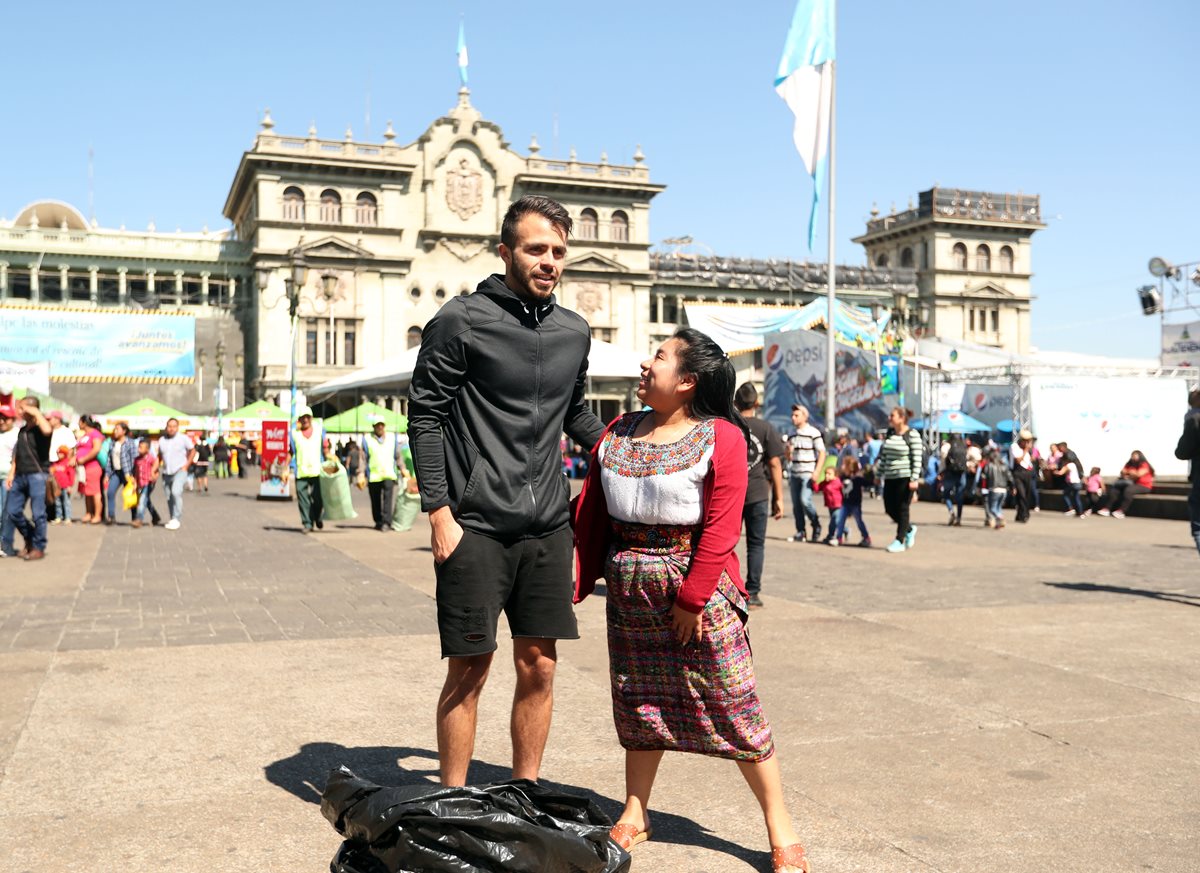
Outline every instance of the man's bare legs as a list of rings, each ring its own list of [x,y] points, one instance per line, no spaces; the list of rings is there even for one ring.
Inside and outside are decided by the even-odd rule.
[[[478,701],[486,681],[494,653],[484,655],[449,658],[447,677],[438,701],[437,714],[437,736],[441,783],[446,786],[465,786],[468,769],[473,753],[476,731]]]
[[[551,721],[553,706],[553,681],[556,664],[556,644],[554,640],[535,638],[515,638],[514,643],[514,663],[516,671],[516,684],[511,719],[514,779],[537,780]],[[437,734],[441,781],[446,786],[465,785],[475,743],[478,703],[488,676],[494,653],[478,656],[449,658],[447,677],[440,696],[437,711]]]
[[[516,683],[510,724],[513,750],[513,779],[537,780],[551,722],[553,709],[553,682],[557,660],[555,639],[516,637],[513,642]]]

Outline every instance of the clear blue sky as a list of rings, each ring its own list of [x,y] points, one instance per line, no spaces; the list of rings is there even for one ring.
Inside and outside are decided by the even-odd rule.
[[[0,94],[0,214],[10,218],[29,200],[59,197],[87,210],[87,150],[94,146],[96,216],[103,225],[191,230],[227,225],[219,213],[242,151],[251,144],[263,107],[270,106],[280,133],[302,135],[312,121],[323,138],[364,133],[368,89],[374,140],[391,118],[402,142],[409,142],[455,103],[455,47],[460,13],[465,16],[473,103],[522,151],[536,132],[547,154],[577,147],[580,159],[627,162],[640,142],[655,180],[669,185],[651,210],[654,238],[690,234],[723,255],[825,259],[825,227],[811,256],[805,249],[805,222],[812,189],[790,139],[791,116],[770,86],[793,8],[793,1],[653,3],[618,0],[591,4],[415,3],[366,1],[351,5],[281,2],[4,4],[6,84]],[[1158,319],[1141,316],[1133,289],[1148,281],[1147,259],[1200,260],[1200,118],[1194,48],[1200,36],[1200,5],[1184,0],[980,4],[938,0],[843,3],[839,10],[838,262],[863,263],[863,249],[852,244],[874,202],[885,211],[933,185],[1040,194],[1049,226],[1034,237],[1034,342],[1043,347],[1146,356],[1158,354]]]

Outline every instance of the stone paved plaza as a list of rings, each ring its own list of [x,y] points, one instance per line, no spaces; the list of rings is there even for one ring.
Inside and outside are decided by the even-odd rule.
[[[1200,563],[1184,523],[1136,519],[1079,521],[1041,512],[1029,525],[987,531],[976,508],[961,529],[947,528],[939,506],[917,506],[918,548],[906,554],[786,543],[790,519],[771,523],[763,609],[750,620],[762,695],[775,730],[789,801],[817,872],[832,871],[987,873],[1008,869],[1071,873],[1115,869],[1188,872],[1200,869],[1200,612]],[[0,855],[10,871],[325,871],[340,840],[315,805],[326,772],[341,762],[380,782],[429,780],[436,771],[433,703],[441,682],[427,526],[422,518],[410,533],[381,535],[371,529],[364,495],[358,494],[360,518],[306,538],[299,533],[294,505],[256,502],[251,482],[216,481],[209,495],[187,495],[182,530],[52,526],[49,557],[39,564],[0,560]],[[656,838],[635,851],[634,870],[721,871],[769,870],[765,833],[748,789],[729,762],[668,756],[652,801]],[[622,761],[609,710],[602,597],[579,607],[582,640],[561,645],[555,720],[543,770],[546,780],[590,794],[615,815],[622,792]],[[485,698],[472,781],[506,778],[512,667],[498,658]],[[890,541],[877,501],[866,512],[877,546]]]

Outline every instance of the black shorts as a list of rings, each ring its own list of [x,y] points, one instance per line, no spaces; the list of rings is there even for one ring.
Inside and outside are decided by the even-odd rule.
[[[490,653],[497,649],[497,629],[500,612],[506,613],[512,636],[557,639],[577,639],[579,635],[573,608],[573,538],[569,527],[544,537],[502,541],[466,529],[458,546],[441,564],[435,565],[437,611],[442,657],[465,657]]]

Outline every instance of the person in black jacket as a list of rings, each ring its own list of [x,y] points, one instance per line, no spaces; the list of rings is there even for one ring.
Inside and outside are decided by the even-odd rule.
[[[409,433],[423,509],[429,514],[442,656],[450,662],[437,710],[441,781],[446,785],[464,785],[473,750],[477,703],[494,656],[499,613],[505,612],[513,637],[517,680],[512,712],[513,778],[537,779],[552,712],[552,692],[557,640],[579,638],[573,608],[573,544],[568,512],[568,486],[562,471],[560,437],[563,432],[590,451],[605,429],[585,401],[590,331],[585,319],[557,305],[554,294],[565,260],[571,219],[562,205],[546,197],[526,196],[513,203],[503,220],[499,250],[506,273],[487,277],[472,295],[451,299],[425,327],[409,393]]]
[[[1184,427],[1175,451],[1176,458],[1191,461],[1189,477],[1192,484],[1188,501],[1189,514],[1191,529],[1198,551],[1200,551],[1200,387],[1189,392],[1189,409],[1185,416]]]

